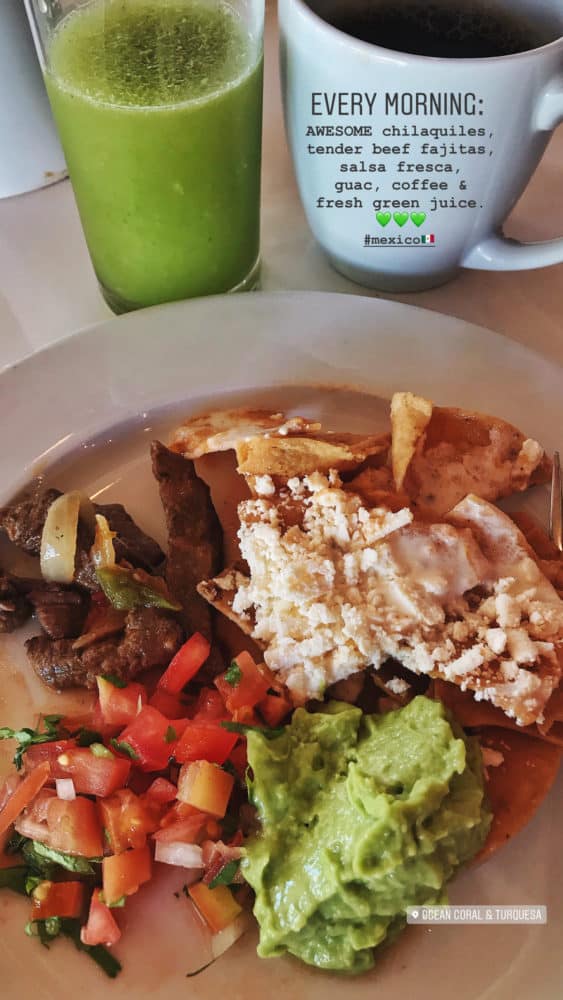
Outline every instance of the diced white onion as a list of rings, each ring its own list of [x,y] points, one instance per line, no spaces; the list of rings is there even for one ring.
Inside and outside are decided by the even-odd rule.
[[[212,937],[211,944],[212,953],[214,960],[218,958],[232,946],[250,927],[252,921],[249,913],[243,912],[237,916],[233,922]]]
[[[57,797],[62,800],[67,801],[73,801],[76,797],[76,791],[72,778],[64,778],[62,779],[56,779],[55,783],[56,787]]]
[[[155,850],[155,860],[163,863],[180,866],[187,869],[197,870],[198,876],[200,878],[203,865],[202,849],[199,845],[177,842],[165,843],[167,842],[156,841]]]
[[[74,577],[75,559],[78,523],[81,500],[81,494],[77,491],[72,491],[57,498],[50,506],[48,510],[41,538],[40,557],[41,572],[44,579],[60,583],[71,583]]]

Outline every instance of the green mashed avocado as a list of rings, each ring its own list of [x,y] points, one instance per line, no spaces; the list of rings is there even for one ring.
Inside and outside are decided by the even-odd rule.
[[[334,701],[315,715],[299,708],[281,736],[268,740],[256,732],[248,735],[248,756],[253,775],[250,790],[261,824],[261,832],[250,841],[243,865],[244,876],[256,892],[255,914],[260,926],[259,956],[267,957],[289,952],[305,962],[324,969],[360,973],[374,965],[374,949],[401,931],[408,906],[444,903],[444,887],[455,871],[478,851],[486,838],[491,818],[484,802],[481,756],[478,745],[451,723],[442,704],[419,696],[405,707],[385,715],[365,716],[360,709]]]

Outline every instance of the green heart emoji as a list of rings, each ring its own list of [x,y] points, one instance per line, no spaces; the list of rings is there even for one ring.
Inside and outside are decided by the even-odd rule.
[[[383,227],[387,226],[391,220],[392,216],[390,212],[376,212],[376,218],[379,224]]]
[[[402,228],[408,221],[409,217],[409,213],[394,213],[393,217],[396,223]]]
[[[413,223],[419,228],[423,225],[427,217],[426,212],[415,212],[411,213],[410,217]]]

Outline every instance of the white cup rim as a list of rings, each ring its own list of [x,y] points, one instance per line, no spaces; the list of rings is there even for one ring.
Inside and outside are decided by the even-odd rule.
[[[375,51],[380,58],[386,56],[393,59],[400,58],[412,62],[425,64],[432,63],[450,63],[459,65],[460,61],[469,65],[493,64],[510,60],[522,60],[557,49],[563,50],[563,33],[557,38],[540,46],[515,53],[496,56],[474,57],[465,58],[461,60],[455,58],[438,56],[428,56],[391,49],[355,38],[332,25],[313,11],[305,0],[287,0],[299,9],[303,17],[315,26],[322,26],[328,35],[337,40],[346,40],[360,51],[366,53]]]

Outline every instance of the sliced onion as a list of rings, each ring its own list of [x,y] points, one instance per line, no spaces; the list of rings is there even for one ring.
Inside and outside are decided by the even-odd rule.
[[[77,491],[72,491],[57,498],[50,506],[48,510],[41,538],[40,557],[41,572],[45,580],[61,583],[71,583],[74,577],[78,522],[82,495]]]
[[[96,513],[95,518],[95,536],[93,545],[90,551],[90,555],[96,568],[110,568],[115,566],[115,551],[112,538],[116,537],[116,532],[112,532],[105,516]]]
[[[73,801],[76,797],[76,791],[72,778],[64,778],[62,779],[56,779],[55,781],[57,796],[60,799],[66,801]]]
[[[213,959],[217,959],[229,949],[250,927],[252,922],[252,918],[248,912],[243,912],[236,917],[234,921],[225,928],[214,935],[211,940],[211,947]]]
[[[203,868],[202,848],[196,844],[188,844],[180,842],[172,842],[168,843],[160,841],[155,841],[155,860],[161,862],[182,867],[188,869],[197,870],[199,879]]]

